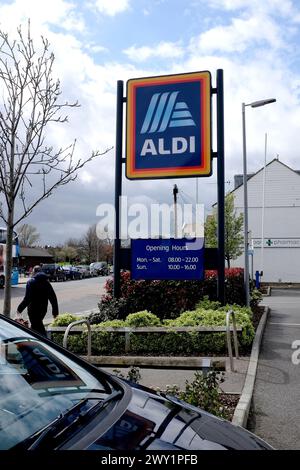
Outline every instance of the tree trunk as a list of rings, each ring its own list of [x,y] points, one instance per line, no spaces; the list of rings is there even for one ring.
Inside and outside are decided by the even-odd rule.
[[[8,317],[10,317],[11,311],[11,277],[13,265],[12,253],[13,249],[13,210],[9,212],[8,217],[7,231],[6,236],[7,236],[6,243],[6,251],[5,274],[5,278],[4,299],[3,314]]]
[[[229,270],[230,266],[230,257],[228,257],[226,258],[227,262],[227,267]]]

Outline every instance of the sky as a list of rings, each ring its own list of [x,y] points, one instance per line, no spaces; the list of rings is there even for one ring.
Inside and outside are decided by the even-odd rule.
[[[49,39],[55,58],[54,74],[60,79],[63,99],[78,100],[81,106],[69,112],[69,123],[56,130],[50,128],[48,136],[53,146],[58,148],[77,139],[76,158],[88,156],[92,150],[104,150],[115,145],[116,85],[119,80],[148,76],[210,70],[214,87],[217,69],[224,69],[225,125],[225,191],[233,189],[234,174],[242,173],[242,104],[266,98],[276,98],[276,103],[260,108],[246,108],[247,152],[248,173],[256,172],[264,165],[265,133],[268,137],[267,161],[277,158],[294,169],[300,170],[300,102],[300,2],[295,0],[53,0],[49,2],[38,0],[0,0],[0,29],[14,36],[17,27],[30,21],[33,38],[38,42],[41,34]],[[68,237],[81,237],[90,225],[99,222],[95,212],[99,204],[114,201],[114,150],[86,165],[80,173],[76,181],[60,189],[36,208],[25,221],[36,226],[41,236],[41,244],[63,243]],[[176,179],[144,181],[129,181],[123,176],[123,194],[128,196],[130,203],[172,203],[172,187],[176,183],[179,189],[179,202],[195,202],[196,179]],[[215,160],[213,176],[199,179],[199,202],[204,203],[207,214],[217,199],[216,166]],[[214,151],[216,129],[213,125]]]

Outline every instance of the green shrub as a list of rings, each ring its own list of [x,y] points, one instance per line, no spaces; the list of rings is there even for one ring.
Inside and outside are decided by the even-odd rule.
[[[118,369],[113,370],[113,373],[119,377],[138,384],[142,378],[139,367],[131,366],[126,376]]]
[[[87,350],[87,334],[84,332],[80,333],[77,333],[73,335],[69,335],[67,341],[67,349],[75,353],[76,354],[85,354]],[[63,340],[64,334],[62,333],[52,333],[51,338],[52,340],[61,346],[63,345]],[[62,326],[64,325],[60,325],[58,326]]]
[[[93,325],[95,329],[100,328],[122,328],[128,325],[126,323],[124,320],[109,320],[96,325],[98,326]]]
[[[194,332],[183,332],[178,333],[170,331],[166,333],[141,333],[137,334],[131,333],[130,340],[130,354],[161,355],[219,355],[227,353],[227,341],[225,332],[210,333]],[[241,352],[247,351],[252,342],[254,335],[254,330],[251,318],[251,312],[249,308],[234,305],[222,307],[217,310],[211,309],[207,310],[199,307],[195,310],[183,312],[178,318],[165,320],[163,324],[170,327],[207,326],[226,326],[226,312],[231,308],[235,310],[237,324],[243,328],[238,334]],[[128,315],[125,320],[117,320],[107,321],[92,327],[92,355],[123,355],[125,351],[125,335],[121,333],[107,332],[102,328],[110,327],[114,328],[125,327],[159,326],[160,322],[158,317],[149,312],[146,311]],[[87,332],[85,331],[80,335],[73,335],[69,337],[68,344],[69,349],[76,353],[82,353],[86,351],[87,339]],[[63,335],[53,334],[53,339],[61,344]]]
[[[262,294],[258,289],[255,288],[251,291],[250,296],[250,305],[252,309],[256,308],[262,299],[263,295]]]
[[[142,280],[136,281],[131,279],[129,272],[121,272],[121,297],[124,302],[122,312],[117,313],[112,302],[113,288],[113,280],[109,279],[106,284],[106,294],[102,297],[102,301],[99,307],[104,308],[104,303],[108,309],[112,309],[112,313],[106,313],[111,317],[99,319],[103,321],[106,319],[119,318],[123,319],[127,314],[147,310],[158,316],[161,320],[169,318],[175,318],[183,312],[187,310],[195,309],[196,304],[206,296],[213,301],[217,301],[217,275],[216,271],[205,271],[205,279],[193,281],[155,280],[151,281],[147,280]],[[225,295],[227,302],[231,304],[235,303],[241,305],[245,305],[245,296],[244,287],[243,270],[239,268],[231,268],[225,270]]]
[[[185,312],[176,319],[169,321],[167,325],[176,327],[185,326],[224,326],[226,323],[226,312],[230,309],[234,309],[236,316],[236,324],[242,327],[242,331],[239,335],[239,341],[242,347],[246,347],[251,344],[255,333],[251,319],[252,313],[250,309],[246,307],[232,306],[225,306],[217,310],[205,310],[200,308],[194,311]],[[206,333],[201,335],[205,337],[213,342],[217,348],[222,350],[226,342],[226,337],[225,333],[213,333],[215,334]]]
[[[145,310],[146,311],[143,311],[131,314],[126,317],[126,326],[133,327],[140,327],[155,326],[159,326],[161,323],[159,318],[155,315]]]
[[[215,371],[209,371],[206,375],[200,372],[195,372],[194,379],[190,382],[186,381],[185,390],[181,391],[177,386],[168,387],[166,391],[168,394],[173,395],[190,404],[222,418],[227,418],[226,413],[222,407],[219,392],[219,386],[224,380],[223,374]]]
[[[79,316],[67,313],[59,315],[58,315],[52,323],[51,325],[54,326],[67,326],[71,323],[73,322],[82,319]]]
[[[221,307],[221,303],[218,301],[216,301],[210,300],[208,296],[204,296],[204,298],[197,303],[195,307],[195,309],[201,308],[204,309],[216,310],[220,308]]]
[[[92,355],[123,355],[125,348],[125,338],[124,334],[118,333],[109,332],[101,331],[101,325],[97,325],[93,330],[92,335]],[[112,325],[106,325],[107,327]]]
[[[99,312],[94,313],[89,316],[89,320],[91,324],[98,324],[106,321],[118,319],[124,319],[128,313],[132,313],[129,309],[127,300],[123,298],[119,299],[111,298],[104,297],[98,305],[99,309]]]

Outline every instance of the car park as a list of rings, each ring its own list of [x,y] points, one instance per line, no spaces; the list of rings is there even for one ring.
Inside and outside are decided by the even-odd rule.
[[[95,367],[58,345],[12,320],[0,314],[0,449],[20,452],[30,450],[42,451],[63,450],[173,451],[220,450],[262,450],[273,449],[266,442],[246,430],[164,393],[160,393],[117,377]]]
[[[49,278],[50,281],[66,281],[67,279],[67,275],[62,266],[60,266],[56,264],[42,264],[41,269]]]

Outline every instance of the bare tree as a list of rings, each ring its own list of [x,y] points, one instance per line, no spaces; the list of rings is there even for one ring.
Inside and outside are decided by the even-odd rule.
[[[18,227],[17,228],[18,238],[20,246],[28,247],[32,247],[33,246],[38,242],[40,238],[40,234],[38,233],[36,228],[32,225],[25,223]]]
[[[63,260],[61,261],[72,263],[78,256],[76,248],[75,248],[72,246],[64,245],[60,250],[58,253],[58,256]]]
[[[50,52],[48,40],[41,37],[41,43],[36,49],[30,33],[30,24],[28,24],[28,32],[24,35],[20,26],[16,40],[11,40],[5,32],[0,31],[0,88],[3,101],[0,105],[0,216],[6,224],[7,232],[4,307],[4,314],[9,316],[11,307],[11,284],[13,229],[22,220],[43,200],[51,195],[55,189],[67,184],[75,179],[79,170],[88,162],[100,155],[107,153],[110,149],[103,152],[95,151],[90,156],[74,160],[75,140],[69,147],[54,149],[47,141],[45,131],[54,123],[66,123],[68,119],[65,109],[77,107],[77,102],[71,103],[60,100],[61,95],[60,82],[53,79],[53,72],[54,54]]]
[[[91,225],[88,229],[83,239],[84,253],[86,260],[87,263],[89,264],[94,261],[98,261],[100,244],[100,239],[99,241],[96,232],[96,225]]]
[[[96,224],[89,227],[83,239],[83,245],[85,258],[87,263],[90,263],[96,261],[105,261],[109,262],[112,260],[113,242],[106,233],[106,237],[99,237],[97,233]]]

